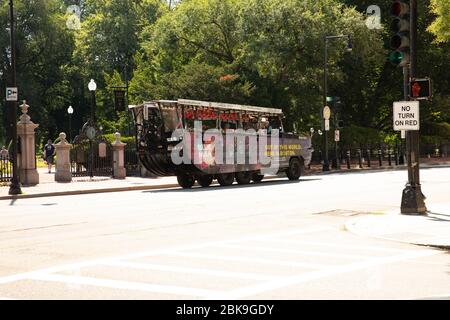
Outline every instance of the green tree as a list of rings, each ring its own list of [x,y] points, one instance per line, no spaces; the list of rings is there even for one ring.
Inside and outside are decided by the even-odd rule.
[[[17,84],[19,88],[19,100],[26,99],[30,107],[30,111],[33,121],[40,123],[40,132],[47,134],[53,138],[61,128],[60,126],[64,121],[63,108],[68,106],[71,89],[65,77],[65,67],[70,64],[74,43],[71,31],[67,28],[65,12],[60,0],[37,0],[33,1],[21,0],[14,0],[16,19]],[[3,1],[0,7],[0,63],[1,92],[5,92],[4,88],[10,75],[9,64],[10,49],[9,42],[9,10],[8,1]],[[5,111],[5,106],[2,98],[1,103],[1,110]]]
[[[436,37],[436,41],[441,43],[446,42],[450,40],[450,0],[431,0],[430,7],[431,12],[437,16],[433,22],[428,28],[429,31],[433,33]]]
[[[225,102],[245,103],[283,108],[287,115],[288,125],[303,128],[319,122],[318,115],[322,105],[323,51],[323,35],[348,33],[352,34],[355,48],[353,60],[343,65],[345,41],[334,41],[329,48],[330,82],[339,92],[350,78],[359,78],[353,83],[363,85],[366,78],[370,83],[365,87],[372,88],[369,75],[379,71],[379,66],[383,56],[382,45],[378,32],[367,32],[362,15],[354,9],[346,7],[338,1],[252,0],[246,2],[234,0],[185,0],[174,10],[166,14],[154,25],[146,29],[142,36],[143,52],[136,59],[137,68],[132,83],[134,101],[152,98],[192,98],[218,100],[223,98]],[[236,87],[231,94],[227,86],[215,86],[225,75],[233,75],[233,80],[226,85]],[[365,59],[369,60],[365,68],[345,70],[352,62],[359,63]],[[367,104],[368,97],[363,97],[363,104]],[[361,83],[361,70],[365,77]]]
[[[84,0],[83,5],[83,19],[81,25],[81,29],[76,35],[76,46],[73,57],[73,63],[77,68],[75,76],[81,80],[76,86],[79,93],[87,94],[87,84],[92,77],[98,84],[96,116],[100,119],[108,119],[109,123],[104,129],[111,130],[116,127],[122,128],[123,124],[118,123],[125,121],[114,110],[112,86],[115,85],[110,81],[117,80],[116,86],[121,84],[126,85],[133,73],[135,67],[133,57],[140,48],[139,35],[145,27],[154,23],[168,8],[164,0]],[[89,105],[89,99],[83,98],[85,105]],[[111,120],[117,121],[117,125],[112,124]],[[83,113],[88,114],[87,110]]]

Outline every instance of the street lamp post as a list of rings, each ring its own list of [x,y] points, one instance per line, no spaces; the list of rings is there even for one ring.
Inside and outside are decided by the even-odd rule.
[[[17,136],[17,128],[16,113],[17,101],[10,101],[9,106],[11,118],[12,149],[13,176],[12,177],[9,192],[10,195],[17,195],[22,193],[19,181],[18,173],[17,158],[18,151]],[[16,88],[16,50],[15,45],[14,22],[14,13],[13,0],[9,0],[10,14],[10,35],[11,57],[11,86]]]
[[[74,110],[72,106],[69,106],[67,110],[67,112],[69,115],[69,140],[70,144],[72,140],[71,131],[72,133],[71,119],[72,113],[73,115]]]
[[[93,176],[94,159],[93,144],[93,140],[95,137],[95,118],[94,110],[96,102],[95,91],[96,93],[97,86],[94,80],[92,78],[88,84],[88,88],[91,93],[91,108],[90,115],[91,113],[90,120],[90,125],[87,129],[87,135],[89,139],[90,143],[90,168],[89,172],[91,179]]]
[[[324,49],[324,92],[323,103],[324,109],[327,105],[327,97],[328,91],[327,93],[328,77],[328,41],[333,39],[348,38],[347,51],[352,51],[353,47],[352,48],[351,37],[350,35],[337,35],[335,36],[325,36],[324,39],[325,44]],[[326,130],[325,123],[328,120],[323,119],[324,127],[324,152],[323,171],[329,171],[330,169],[329,165],[328,148],[328,130]]]

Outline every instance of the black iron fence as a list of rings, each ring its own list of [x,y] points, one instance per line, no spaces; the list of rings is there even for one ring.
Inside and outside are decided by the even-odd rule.
[[[74,177],[85,176],[113,176],[113,156],[112,147],[110,143],[106,141],[92,141],[84,140],[78,141],[75,139],[72,147],[70,156],[71,160],[71,172]]]
[[[393,145],[385,144],[379,144],[377,145],[345,146],[338,147],[337,153],[333,147],[329,151],[329,160],[332,167],[335,168],[338,166],[341,168],[364,168],[393,166],[404,165],[406,160],[404,146],[397,144]],[[323,156],[321,150],[320,151],[316,147],[312,157],[311,165],[322,164]]]
[[[12,163],[9,158],[8,156],[0,156],[0,182],[8,182],[11,180],[12,176]]]
[[[125,146],[124,153],[124,163],[126,171],[126,175],[129,176],[140,176],[140,168],[138,156],[136,147],[135,143],[129,143]]]

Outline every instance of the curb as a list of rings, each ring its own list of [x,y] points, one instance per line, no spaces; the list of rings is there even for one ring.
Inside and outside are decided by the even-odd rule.
[[[12,200],[33,198],[46,197],[61,196],[76,195],[80,195],[102,193],[122,192],[131,191],[140,191],[160,189],[180,188],[179,183],[175,184],[164,184],[156,185],[134,186],[123,187],[101,188],[95,189],[77,190],[73,190],[57,192],[45,192],[30,194],[12,195],[4,196],[0,196],[0,201],[5,200]],[[281,178],[278,176],[269,176],[264,179],[269,180]]]
[[[103,193],[122,192],[127,191],[138,191],[160,189],[167,189],[176,187],[180,186],[177,184],[167,184],[163,185],[139,186],[122,187],[108,188],[95,189],[83,190],[76,190],[57,192],[38,193],[32,194],[11,195],[7,196],[0,196],[0,200],[12,200],[33,198],[58,196],[79,195]]]
[[[407,165],[401,165],[397,166],[388,166],[372,168],[365,167],[363,168],[358,168],[344,169],[338,170],[334,169],[327,172],[320,171],[307,173],[306,175],[325,175],[334,174],[357,173],[361,173],[365,172],[370,173],[382,172],[391,171],[398,171],[407,170]],[[419,168],[421,169],[444,168],[450,168],[450,164],[437,164],[433,165],[421,164]]]
[[[430,247],[445,250],[450,250],[450,245],[442,245],[423,242],[419,242],[409,241],[392,238],[376,235],[371,235],[363,232],[359,230],[355,226],[359,220],[361,220],[365,218],[366,217],[359,217],[350,220],[346,222],[344,226],[346,230],[356,235],[361,236],[374,238],[384,240],[416,245]]]

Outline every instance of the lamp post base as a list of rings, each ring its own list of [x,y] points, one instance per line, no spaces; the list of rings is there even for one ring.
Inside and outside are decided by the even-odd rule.
[[[17,195],[22,194],[22,190],[21,189],[20,184],[17,180],[13,179],[11,182],[10,187],[8,194],[11,195]]]
[[[425,197],[422,193],[420,185],[416,186],[407,185],[403,191],[402,197],[401,208],[401,213],[407,215],[426,215],[427,209],[424,201]]]
[[[330,169],[329,162],[324,162],[323,165],[323,169],[321,170],[326,171],[330,171]]]

